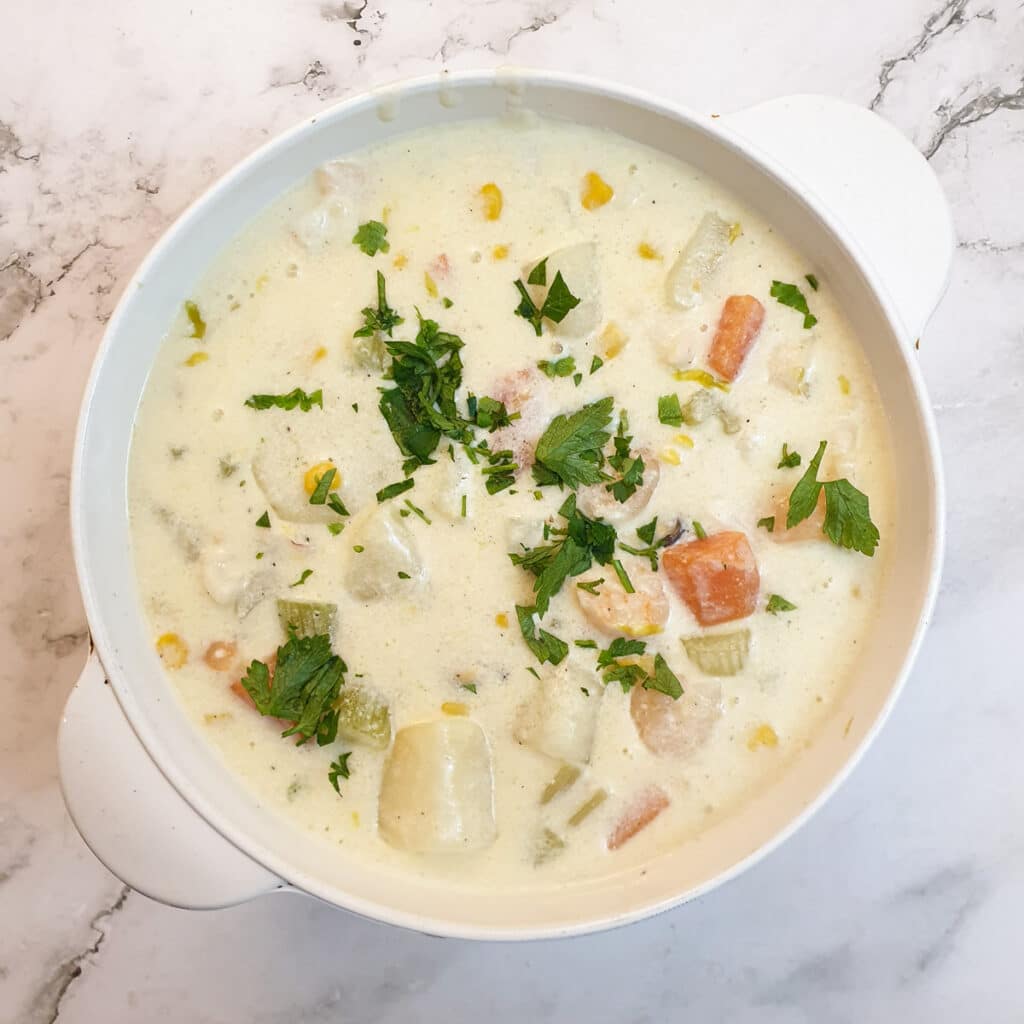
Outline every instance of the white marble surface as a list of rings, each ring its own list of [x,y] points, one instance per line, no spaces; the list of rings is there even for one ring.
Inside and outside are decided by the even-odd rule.
[[[1018,1021],[1024,1019],[1018,952],[1024,901],[1024,672],[1018,642],[1024,585],[1021,503],[1024,493],[1024,6],[1016,0],[868,0],[855,4],[733,0],[700,6],[680,0],[357,0],[225,0],[209,4],[5,0],[0,9],[0,490],[0,708],[0,1022],[341,1022],[454,1021],[723,1022]],[[949,293],[924,336],[919,356],[940,423],[950,490],[949,553],[936,620],[903,699],[878,743],[844,789],[808,827],[754,871],[698,903],[616,934],[513,948],[426,939],[356,920],[298,896],[275,896],[233,910],[202,914],[170,910],[127,891],[91,857],[65,815],[57,784],[54,741],[60,708],[85,656],[86,631],[72,570],[66,515],[71,438],[80,392],[104,323],[133,267],[186,202],[269,134],[366,85],[429,70],[510,63],[589,71],[660,92],[700,110],[724,111],[790,91],[823,91],[871,106],[896,123],[928,156],[948,191],[961,241]]]

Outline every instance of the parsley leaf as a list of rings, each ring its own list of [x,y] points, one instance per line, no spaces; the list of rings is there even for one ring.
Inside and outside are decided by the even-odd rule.
[[[775,615],[781,612],[796,610],[796,606],[780,595],[776,594],[771,594],[768,599],[766,606],[766,611],[770,614]]]
[[[646,649],[646,642],[641,640],[618,637],[613,640],[608,648],[601,651],[598,656],[598,667],[605,667],[612,664],[617,660],[626,656],[643,654]]]
[[[598,579],[587,581],[581,581],[576,584],[577,588],[585,591],[597,597],[600,592],[599,587],[606,581],[603,577]]]
[[[793,468],[798,467],[801,463],[801,457],[799,453],[795,451],[789,451],[787,443],[784,442],[782,447],[781,458],[776,468]]]
[[[509,425],[512,421],[520,417],[520,413],[509,414],[503,402],[488,396],[477,398],[470,394],[467,403],[470,420],[480,427],[490,432]]]
[[[813,513],[818,501],[822,485],[817,481],[817,473],[828,442],[822,441],[804,474],[794,488],[790,496],[786,523],[787,529],[791,529]]]
[[[606,685],[613,682],[617,682],[621,685],[623,692],[629,692],[634,685],[643,681],[648,676],[642,666],[635,664],[621,664],[616,662],[603,673],[602,678]]]
[[[312,575],[314,571],[310,569],[304,569],[300,575],[299,579],[289,585],[289,588],[294,588],[304,584],[308,578]]]
[[[557,637],[543,629],[537,629],[534,619],[536,608],[524,607],[516,604],[515,608],[521,632],[527,645],[541,663],[549,662],[553,665],[559,664],[568,653],[568,645]]]
[[[536,303],[521,280],[514,281],[520,296],[520,302],[514,312],[528,321],[532,325],[537,336],[542,335],[542,323],[545,318],[559,324],[570,311],[579,304],[580,299],[572,294],[561,273],[557,272],[540,308]],[[547,284],[547,257],[538,263],[529,274],[526,284],[544,288]]]
[[[813,274],[805,274],[805,279],[814,291],[818,291],[819,287],[819,282],[817,277]]]
[[[537,363],[537,367],[550,378],[565,377],[573,376],[576,368],[575,358],[571,355],[559,359],[555,361],[542,360]]]
[[[769,294],[781,304],[794,309],[804,315],[803,325],[804,329],[810,329],[817,323],[817,319],[809,310],[805,296],[797,285],[773,280]]]
[[[376,275],[377,285],[377,307],[363,307],[362,314],[364,321],[364,325],[354,332],[354,337],[373,337],[376,333],[386,334],[391,337],[395,327],[404,323],[404,318],[388,305],[386,295],[386,282],[383,274],[378,270]]]
[[[298,407],[304,412],[309,412],[314,405],[323,408],[322,389],[318,389],[308,394],[302,389],[297,387],[290,392],[282,395],[264,394],[254,394],[244,402],[245,406],[258,410],[264,410],[276,407],[287,411]]]
[[[332,468],[321,475],[311,496],[308,502],[313,505],[325,505],[328,493],[337,473],[336,469]]]
[[[256,527],[266,528],[270,528],[271,524],[268,511],[266,509],[256,522]]]
[[[339,515],[344,517],[350,514],[336,493],[332,492],[327,495],[326,502],[327,506]]]
[[[880,539],[879,529],[871,520],[868,497],[845,478],[823,483],[826,501],[826,512],[823,530],[833,543],[845,548],[858,551],[872,557]]]
[[[191,337],[198,340],[202,340],[206,332],[207,326],[196,303],[191,300],[187,300],[184,304],[186,314],[192,328]]]
[[[373,257],[378,251],[386,253],[390,250],[390,243],[386,240],[387,228],[383,222],[371,220],[359,226],[352,240],[367,255]]]
[[[331,652],[329,635],[324,634],[305,637],[291,636],[286,644],[278,648],[275,668],[272,675],[267,664],[254,659],[241,682],[260,714],[279,718],[293,723],[281,736],[298,735],[300,745],[315,736],[319,745],[334,742],[337,730],[337,712],[332,710],[347,668],[341,658]]]
[[[631,497],[643,483],[643,475],[645,467],[642,457],[638,454],[634,456],[629,455],[633,438],[628,433],[628,419],[624,410],[620,415],[619,425],[613,442],[614,452],[608,459],[609,464],[621,474],[620,479],[607,485],[606,488],[619,503],[623,503]]]
[[[547,258],[545,257],[531,271],[527,279],[527,284],[537,286],[546,286],[547,282],[546,272]]]
[[[658,418],[660,423],[679,428],[683,422],[683,415],[678,395],[674,393],[658,397]]]
[[[599,467],[603,457],[601,451],[610,437],[607,429],[612,417],[613,399],[608,397],[585,406],[569,416],[559,415],[554,418],[537,443],[533,473],[538,484],[564,484],[574,489],[582,484],[592,484],[608,478]]]
[[[787,528],[791,528],[811,515],[816,507],[822,488],[825,493],[826,510],[823,531],[834,544],[872,557],[880,540],[879,528],[871,521],[868,497],[846,479],[818,482],[817,473],[828,442],[822,441],[807,470],[790,495],[787,517]]]
[[[415,484],[415,480],[411,478],[406,479],[389,485],[376,492],[376,498],[378,503],[382,503],[403,493],[411,489]]]
[[[700,540],[706,539],[707,534],[701,523],[696,520],[692,520],[692,527],[697,538]]]
[[[639,557],[645,557],[649,559],[653,571],[658,571],[658,551],[662,548],[670,546],[679,540],[683,532],[683,525],[681,520],[677,520],[673,528],[656,541],[654,539],[658,521],[656,516],[653,520],[636,530],[639,539],[647,546],[641,548],[635,547],[620,541],[618,546],[622,550]]]
[[[758,528],[765,528],[770,533],[774,533],[775,520],[775,516],[769,516],[758,520],[757,525]]]
[[[339,755],[336,760],[330,763],[328,774],[328,780],[338,794],[341,795],[339,785],[338,778],[348,779],[350,776],[350,770],[348,766],[348,760],[353,752],[349,751]]]
[[[668,666],[661,654],[656,654],[654,661],[655,672],[653,676],[648,676],[642,684],[645,689],[658,691],[675,700],[682,696],[683,691],[680,681]]]
[[[558,271],[541,308],[541,316],[559,324],[570,311],[580,304],[580,299],[572,294],[562,275]]]
[[[600,356],[595,355],[592,360],[589,372],[591,376],[604,365],[604,361]]]

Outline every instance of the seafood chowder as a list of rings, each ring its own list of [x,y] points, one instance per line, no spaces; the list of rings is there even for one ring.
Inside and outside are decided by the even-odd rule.
[[[763,220],[694,169],[619,136],[561,123],[521,119],[430,128],[326,164],[269,207],[214,261],[167,332],[139,407],[130,463],[129,496],[138,584],[156,648],[188,714],[258,801],[347,857],[464,886],[542,887],[594,881],[686,843],[779,776],[830,714],[872,632],[894,512],[887,424],[867,362],[824,278]]]

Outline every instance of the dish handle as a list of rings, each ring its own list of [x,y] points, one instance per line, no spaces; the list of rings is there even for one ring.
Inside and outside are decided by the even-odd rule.
[[[137,891],[165,904],[192,909],[210,909],[234,905],[282,887],[284,883],[245,855],[210,826],[187,803],[161,773],[133,731],[116,698],[97,655],[92,651],[65,705],[58,738],[58,757],[62,791],[70,816],[90,849],[112,872]]]
[[[868,109],[831,97],[815,95],[798,95],[775,99],[722,117],[726,127],[803,181],[851,234],[878,273],[896,307],[911,344],[922,331],[945,291],[955,249],[955,235],[947,202],[936,176],[924,157],[898,129]]]

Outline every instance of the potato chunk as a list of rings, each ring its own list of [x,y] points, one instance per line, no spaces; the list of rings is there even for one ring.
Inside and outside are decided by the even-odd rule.
[[[385,765],[379,798],[378,825],[380,835],[392,846],[418,853],[438,853],[480,850],[490,846],[496,835],[493,794],[493,776],[490,750],[483,729],[471,719],[451,717],[405,727],[397,733],[392,750]]]
[[[392,509],[374,509],[355,521],[345,534],[351,545],[345,571],[345,583],[351,593],[357,598],[368,601],[405,594],[412,595],[425,579],[425,568],[411,532]]]
[[[589,761],[594,738],[598,711],[603,688],[595,675],[568,664],[564,664],[539,682],[531,698],[520,710],[515,733],[516,740],[543,754],[559,760],[582,763]],[[583,690],[589,690],[589,697]]]
[[[545,329],[560,337],[569,339],[586,337],[597,329],[601,321],[602,313],[598,255],[596,244],[592,242],[585,242],[555,250],[547,257],[546,286],[531,286],[531,292],[539,308],[559,272],[570,292],[580,300],[578,305],[569,312],[559,324],[545,320]]]

